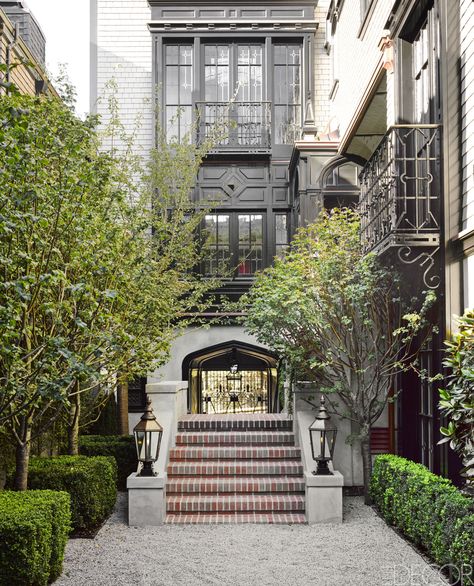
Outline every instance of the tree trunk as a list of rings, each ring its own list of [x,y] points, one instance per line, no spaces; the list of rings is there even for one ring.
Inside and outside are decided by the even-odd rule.
[[[68,427],[68,454],[74,456],[79,454],[79,428],[81,405],[80,395],[77,391],[79,390],[79,385],[75,384],[75,390],[76,394],[72,397],[70,407]]]
[[[18,443],[16,449],[16,463],[14,483],[14,489],[18,491],[23,491],[27,490],[29,461],[31,445],[30,441],[31,437],[31,425],[29,419],[23,416],[21,424],[21,443]]]
[[[118,433],[121,435],[129,435],[128,414],[128,382],[125,378],[121,378],[117,388],[117,400],[118,422]]]
[[[372,473],[372,461],[370,449],[370,433],[361,439],[361,448],[363,467],[364,493],[364,501],[366,505],[372,504],[372,502],[369,491],[370,481]]]

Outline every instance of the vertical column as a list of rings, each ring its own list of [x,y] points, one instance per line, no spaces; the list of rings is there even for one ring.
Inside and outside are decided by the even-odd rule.
[[[153,86],[152,94],[153,92],[154,122],[154,129],[155,143],[156,141],[156,123],[158,122],[161,128],[164,124],[165,116],[164,115],[165,110],[164,103],[165,96],[164,85],[163,50],[163,46],[162,37],[158,35],[153,35],[153,68],[152,72]],[[156,120],[159,111],[161,111],[161,120]]]

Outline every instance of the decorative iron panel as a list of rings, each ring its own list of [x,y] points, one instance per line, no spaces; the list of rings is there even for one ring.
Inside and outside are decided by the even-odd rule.
[[[264,371],[244,371],[232,374],[227,371],[202,371],[201,376],[201,413],[213,413],[268,412],[268,374]]]
[[[381,252],[391,246],[438,246],[440,235],[440,182],[439,178],[440,156],[440,130],[438,125],[398,125],[391,127],[378,147],[363,169],[360,175],[361,192],[360,205],[363,244],[366,250]]]
[[[237,151],[254,152],[269,152],[271,145],[271,102],[233,102],[229,104],[218,102],[196,102],[198,122],[197,127],[197,141],[200,145],[210,134],[213,128],[223,129],[225,136],[219,140],[219,144],[212,150],[218,152],[233,152]]]
[[[390,248],[397,248],[399,261],[407,265],[417,263],[424,269],[423,277],[425,285],[430,288],[437,288],[440,281],[439,276],[433,273],[435,259],[440,243],[440,217],[441,195],[440,168],[440,125],[426,124],[428,125],[397,125],[390,128],[376,150],[363,169],[360,175],[361,192],[360,203],[362,241],[366,252],[374,252],[380,255]]]

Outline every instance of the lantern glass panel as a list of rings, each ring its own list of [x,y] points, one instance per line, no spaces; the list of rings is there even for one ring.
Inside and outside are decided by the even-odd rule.
[[[143,431],[135,431],[136,445],[137,453],[137,457],[139,461],[144,461],[145,457],[145,448],[144,444],[145,436],[145,432]]]

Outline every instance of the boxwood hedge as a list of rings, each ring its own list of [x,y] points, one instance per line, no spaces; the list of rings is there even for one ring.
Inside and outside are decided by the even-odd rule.
[[[449,480],[433,474],[424,466],[394,455],[381,455],[376,457],[370,487],[370,491],[374,504],[386,521],[400,529],[409,540],[426,551],[439,566],[450,566],[459,584],[474,585],[474,501],[460,492]]]
[[[20,492],[0,491],[0,586],[44,586],[61,575],[65,547],[70,529],[71,512],[70,507],[70,495],[65,492],[58,492],[46,490]]]
[[[80,436],[80,454],[90,456],[114,456],[118,467],[118,486],[119,490],[126,490],[126,479],[132,472],[136,472],[138,464],[134,438],[130,435],[117,435],[113,436],[95,435]]]
[[[66,491],[70,494],[71,500],[72,526],[75,531],[91,531],[101,524],[112,512],[117,496],[116,482],[117,476],[117,467],[114,457],[60,456],[48,458],[31,458],[28,481],[28,489],[46,489]]]

